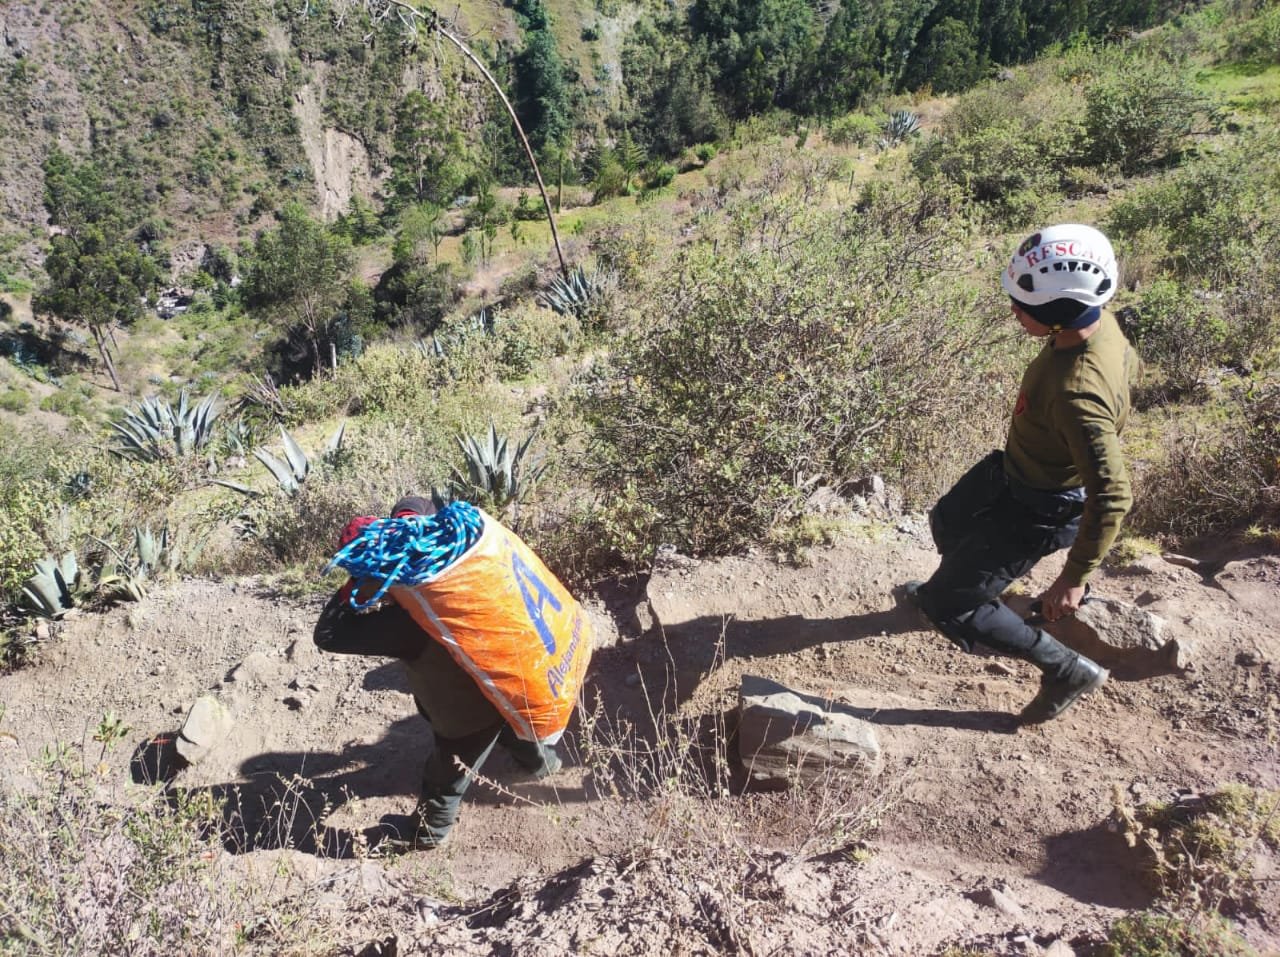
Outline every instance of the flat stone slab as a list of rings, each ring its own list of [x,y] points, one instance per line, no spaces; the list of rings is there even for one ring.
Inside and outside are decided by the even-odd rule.
[[[1137,606],[1106,596],[1092,596],[1074,614],[1055,622],[1036,623],[1064,644],[1110,670],[1116,678],[1136,679],[1183,672],[1191,665],[1194,647],[1184,639],[1165,638],[1163,619]],[[1006,605],[1025,618],[1032,613],[1033,597],[1025,595],[1009,595],[1004,598]]]
[[[739,756],[753,783],[759,787],[784,788],[813,781],[830,768],[853,771],[869,776],[878,774],[882,766],[881,748],[873,725],[849,713],[841,705],[793,690],[764,678],[744,674],[740,688],[738,738]]]
[[[1263,556],[1258,558],[1228,563],[1215,577],[1215,581],[1233,600],[1247,611],[1260,616],[1269,621],[1277,605],[1277,597],[1280,593],[1280,556]]]

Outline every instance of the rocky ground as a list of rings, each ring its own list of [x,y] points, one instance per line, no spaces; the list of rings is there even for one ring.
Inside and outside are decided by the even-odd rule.
[[[797,566],[759,554],[702,563],[664,554],[648,581],[595,596],[592,609],[606,645],[597,651],[579,719],[561,746],[567,769],[544,782],[525,781],[505,755],[495,757],[474,789],[451,842],[440,850],[387,859],[369,854],[366,840],[381,816],[411,808],[428,736],[395,662],[321,655],[310,642],[318,605],[285,600],[254,580],[176,582],[135,605],[67,620],[44,646],[38,666],[0,678],[6,736],[0,736],[0,772],[13,787],[49,742],[88,742],[103,713],[115,712],[130,730],[103,773],[121,786],[170,772],[167,746],[197,700],[211,695],[223,725],[174,783],[224,802],[227,835],[218,873],[252,881],[272,874],[281,900],[306,901],[341,953],[458,954],[666,953],[939,954],[952,947],[997,954],[1086,954],[1115,919],[1152,902],[1141,860],[1111,824],[1117,798],[1134,805],[1236,782],[1280,788],[1275,742],[1280,653],[1280,560],[1273,556],[1149,557],[1101,575],[1095,591],[1162,618],[1167,653],[1144,650],[1101,691],[1049,726],[1019,730],[1009,718],[1035,693],[1031,667],[995,657],[961,655],[892,602],[892,584],[927,574],[934,560],[921,521],[900,518],[856,527]],[[743,681],[794,691],[812,727],[857,726],[860,745],[840,752],[850,768],[818,770],[792,789],[746,790],[735,731]],[[1241,918],[1242,932],[1261,953],[1280,951],[1280,908],[1266,899],[1260,913]],[[1032,594],[1058,570],[1050,559],[1026,586]]]

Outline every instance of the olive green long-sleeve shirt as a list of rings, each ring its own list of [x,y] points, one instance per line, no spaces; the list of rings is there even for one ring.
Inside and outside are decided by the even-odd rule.
[[[1119,441],[1130,407],[1129,388],[1138,360],[1113,315],[1103,311],[1099,329],[1079,346],[1059,350],[1049,342],[1025,370],[1006,445],[1006,471],[1017,481],[1036,489],[1057,491],[1084,486],[1087,495],[1079,534],[1068,555],[1063,574],[1073,585],[1082,585],[1099,565],[1112,544],[1132,503],[1131,485]]]

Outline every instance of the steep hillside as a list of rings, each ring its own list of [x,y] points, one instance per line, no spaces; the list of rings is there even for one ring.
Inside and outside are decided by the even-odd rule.
[[[55,145],[78,158],[91,155],[106,163],[116,177],[134,181],[138,209],[162,222],[163,241],[175,248],[190,240],[234,245],[290,197],[300,198],[331,222],[355,196],[371,200],[385,175],[398,103],[411,89],[451,101],[453,114],[477,138],[491,107],[490,94],[451,49],[409,37],[398,20],[375,24],[357,10],[337,24],[331,5],[278,4],[267,0],[170,4],[144,0],[122,4],[83,3],[11,3],[0,10],[0,97],[8,105],[0,124],[0,270],[18,277],[37,276],[47,220],[41,166]],[[511,10],[498,5],[462,4],[454,12],[457,31],[488,56],[520,46],[520,33]],[[550,7],[567,59],[585,83],[604,60],[579,38],[587,15],[597,31],[617,36],[606,16],[565,3]],[[617,95],[615,63],[611,90],[601,90],[595,116]],[[617,59],[616,40],[602,55]]]

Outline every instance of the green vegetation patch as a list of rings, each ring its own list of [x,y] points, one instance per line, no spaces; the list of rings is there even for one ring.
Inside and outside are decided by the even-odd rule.
[[[1155,912],[1145,912],[1123,918],[1111,927],[1107,941],[1101,948],[1101,957],[1258,957],[1258,953],[1237,934],[1228,921],[1215,914],[1201,915],[1191,919]]]
[[[1130,809],[1118,794],[1115,809],[1130,845],[1140,847],[1148,854],[1152,876],[1162,894],[1182,908],[1205,912],[1250,913],[1258,902],[1255,869],[1260,853],[1280,852],[1280,793],[1233,783],[1206,795],[1190,795],[1171,803],[1153,803]]]
[[[946,403],[940,390],[977,391],[983,356],[997,362],[998,350],[968,352],[959,344],[973,334],[973,296],[957,279],[968,260],[951,260],[951,251],[970,247],[963,226],[936,197],[887,190],[864,200],[863,214],[853,218],[806,208],[777,183],[773,193],[746,198],[734,209],[726,242],[699,245],[635,304],[650,318],[627,333],[580,400],[580,410],[596,436],[588,469],[609,506],[601,515],[602,536],[636,559],[663,540],[698,553],[731,551],[798,520],[808,494],[819,485],[841,486],[894,458],[918,455],[917,434],[931,432]],[[920,243],[910,266],[900,259],[908,233]]]
[[[1229,108],[1247,113],[1273,115],[1280,100],[1280,65],[1255,66],[1232,64],[1199,71],[1196,75],[1197,85],[1218,98]]]

